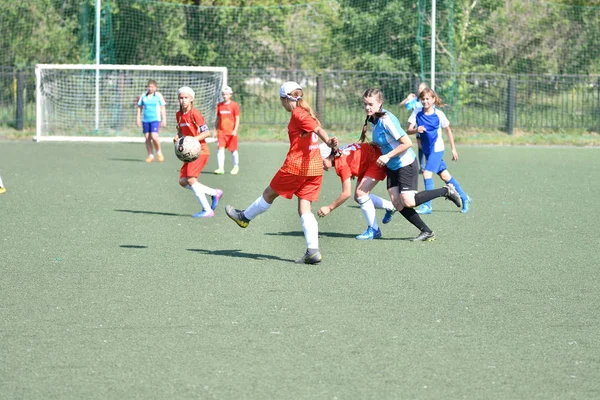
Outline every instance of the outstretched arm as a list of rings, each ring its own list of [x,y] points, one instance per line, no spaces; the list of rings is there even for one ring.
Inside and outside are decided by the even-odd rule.
[[[454,161],[458,161],[458,154],[455,145],[452,130],[450,126],[446,127],[446,131],[448,138],[449,143],[451,147],[452,155],[452,160]]]
[[[342,191],[338,197],[328,206],[322,206],[318,211],[318,215],[323,218],[336,208],[342,204],[350,197],[352,193],[351,182],[351,177],[342,182]]]

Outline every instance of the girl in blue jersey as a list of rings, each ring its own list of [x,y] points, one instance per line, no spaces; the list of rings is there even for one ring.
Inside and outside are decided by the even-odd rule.
[[[368,123],[372,123],[372,141],[381,148],[382,155],[377,160],[378,166],[386,166],[387,174],[387,187],[392,203],[402,216],[419,229],[421,233],[412,241],[429,241],[434,240],[435,234],[423,221],[413,207],[439,197],[443,197],[452,200],[459,208],[461,204],[459,195],[450,183],[443,188],[418,192],[418,167],[415,154],[411,147],[412,142],[406,133],[402,129],[398,120],[393,114],[383,109],[383,93],[378,89],[368,89],[363,95],[363,105],[367,116],[360,139],[363,143],[366,139],[366,132]]]
[[[147,86],[147,92],[139,97],[138,101],[137,118],[137,127],[143,127],[143,132],[145,136],[145,143],[148,155],[145,162],[154,162],[153,145],[156,151],[157,158],[159,162],[165,161],[161,148],[159,137],[159,131],[161,126],[166,127],[166,111],[165,107],[166,103],[162,95],[157,90],[157,83],[153,80],[149,80]]]
[[[409,119],[408,133],[411,134],[415,133],[420,134],[423,151],[427,159],[423,174],[425,189],[428,190],[435,188],[432,177],[436,173],[447,184],[452,184],[460,196],[462,204],[461,213],[467,213],[472,199],[464,192],[459,183],[448,171],[445,162],[443,161],[444,149],[444,144],[442,136],[442,129],[446,130],[451,148],[453,161],[458,161],[458,156],[449,122],[444,113],[435,106],[443,106],[441,100],[432,89],[426,88],[418,95],[423,106],[423,109],[417,113],[413,113]],[[431,202],[426,202],[416,211],[420,214],[431,214],[432,211]]]
[[[400,102],[400,107],[404,106],[407,110],[412,111],[413,115],[422,110],[423,106],[419,100],[419,94],[426,88],[428,88],[428,86],[425,82],[421,82],[418,87],[418,94],[410,93],[404,100]],[[419,173],[423,173],[424,168],[426,161],[423,151],[419,133],[417,133],[416,136],[418,148]]]

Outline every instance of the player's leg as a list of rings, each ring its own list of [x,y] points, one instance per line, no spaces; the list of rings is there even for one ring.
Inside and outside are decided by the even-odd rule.
[[[472,199],[468,195],[462,188],[458,181],[451,175],[447,169],[443,169],[439,174],[440,178],[449,186],[452,185],[460,197],[462,204],[461,212],[466,214],[469,210]]]
[[[359,240],[366,240],[377,239],[381,237],[381,233],[376,218],[375,206],[370,195],[370,191],[374,188],[378,181],[371,177],[365,176],[357,184],[355,191],[355,201],[359,204],[364,217],[367,223],[367,230],[355,238]]]
[[[207,194],[213,197],[213,204],[215,197],[221,198],[223,192],[219,189],[214,189],[201,184],[198,180],[199,175],[206,164],[208,160],[208,155],[201,155],[197,160],[188,163],[184,163],[180,173],[180,185],[192,191],[203,209],[201,211],[192,215],[195,218],[205,218],[214,216],[214,212],[206,197]]]
[[[267,211],[279,194],[269,186],[268,186],[258,198],[249,206],[244,210],[237,209],[230,205],[227,205],[225,210],[227,215],[238,224],[239,227],[246,228],[249,224],[249,222],[259,215]],[[290,196],[287,198],[291,198],[291,194]]]
[[[156,157],[159,162],[163,162],[164,160],[164,156],[161,149],[161,146],[159,137],[160,121],[156,121],[152,123],[151,124],[151,140],[154,147],[156,153]]]
[[[416,161],[409,165],[401,168],[397,171],[392,171],[388,170],[388,193],[393,204],[403,217],[420,231],[419,235],[412,240],[414,241],[429,241],[434,240],[435,236],[434,232],[429,228],[410,204],[414,199],[418,184],[418,167]]]
[[[217,160],[218,168],[213,172],[216,174],[221,175],[225,173],[224,168],[225,155],[226,139],[224,133],[220,132],[219,131],[217,137],[218,141]]]
[[[6,188],[4,186],[1,176],[0,177],[0,194],[4,193],[6,192]]]
[[[150,128],[150,123],[143,122],[142,124],[145,138],[145,145],[147,152],[147,157],[144,161],[149,163],[154,162],[154,156],[153,152],[151,135]]]
[[[423,151],[422,144],[419,133],[417,133],[416,136],[418,148],[418,155],[419,169],[419,173],[422,174],[424,170],[424,166],[426,165],[426,159],[425,155]]]
[[[298,213],[300,217],[303,230],[306,242],[307,250],[303,256],[296,260],[296,263],[317,264],[323,260],[319,249],[318,232],[318,223],[316,218],[312,212],[312,202],[318,201],[322,180],[322,176],[316,176],[314,177],[301,177],[304,182],[301,186],[295,193],[298,198]]]
[[[233,167],[230,173],[234,175],[238,174],[239,170],[239,164],[238,141],[238,136],[236,135],[232,135],[229,137],[228,144],[228,150],[231,152],[232,160]]]

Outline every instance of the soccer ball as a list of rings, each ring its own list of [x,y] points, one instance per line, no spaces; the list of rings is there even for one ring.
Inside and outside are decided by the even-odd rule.
[[[200,156],[200,152],[201,148],[199,141],[192,137],[188,136],[182,136],[175,144],[175,154],[180,161],[187,162],[191,162],[195,160]]]

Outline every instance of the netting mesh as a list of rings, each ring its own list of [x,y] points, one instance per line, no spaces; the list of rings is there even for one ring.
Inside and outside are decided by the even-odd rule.
[[[149,67],[145,70],[111,69],[101,69],[97,80],[96,69],[64,69],[59,66],[43,66],[38,69],[40,74],[41,120],[41,136],[139,136],[139,129],[134,125],[139,96],[145,93],[149,78],[158,82],[158,90],[166,100],[167,122],[173,127],[175,123],[175,113],[179,108],[177,90],[182,86],[190,86],[195,92],[195,105],[202,113],[210,127],[214,126],[216,105],[219,99],[224,80],[223,71],[157,71]],[[98,101],[99,112],[96,114],[96,98]]]

